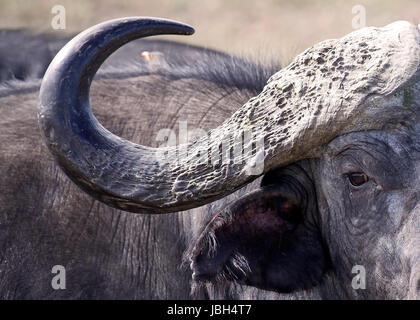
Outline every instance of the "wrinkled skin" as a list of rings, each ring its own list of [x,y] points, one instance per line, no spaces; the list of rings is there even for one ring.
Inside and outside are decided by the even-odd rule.
[[[320,224],[323,236],[328,247],[336,278],[333,283],[338,291],[342,290],[345,298],[420,298],[420,271],[419,267],[420,255],[419,249],[420,193],[418,170],[420,166],[420,154],[418,135],[414,135],[403,127],[400,132],[371,132],[353,133],[337,138],[328,145],[321,160],[316,164],[314,171],[317,177],[319,193],[318,200],[320,213]],[[350,290],[349,281],[337,281],[336,279],[350,279],[351,269],[356,264],[366,266],[366,290]],[[352,186],[343,174],[362,170],[370,177],[369,181],[358,187]]]
[[[322,298],[363,299],[419,299],[420,272],[419,267],[419,223],[420,219],[419,194],[420,189],[417,169],[420,164],[420,146],[409,131],[402,127],[401,132],[357,132],[338,137],[327,145],[319,158],[305,160],[266,175],[262,183],[278,190],[279,194],[273,199],[285,198],[292,201],[293,205],[278,206],[274,210],[286,224],[284,228],[274,218],[257,214],[270,200],[269,190],[264,190],[265,199],[261,203],[247,195],[240,203],[249,203],[248,209],[231,207],[239,216],[222,227],[210,223],[195,243],[203,251],[190,253],[189,258],[193,260],[192,268],[199,281],[216,281],[215,287],[226,279],[259,287],[284,292],[312,288],[303,295],[310,294]],[[366,268],[366,289],[352,289],[353,268],[356,264]],[[301,193],[305,193],[309,200],[298,196],[298,200],[312,204],[299,213],[296,209],[296,195],[290,194],[292,181],[300,181]],[[279,234],[271,238],[268,232],[259,237],[252,240],[252,234],[258,233],[258,225],[265,216]],[[365,172],[370,180],[360,186],[352,186],[347,175],[352,172]],[[233,252],[246,258],[252,272],[242,272],[234,263],[245,269],[238,259],[232,258]],[[209,257],[209,244],[201,239],[213,230],[216,245]],[[246,241],[245,246],[228,228],[241,226]],[[282,237],[286,237],[274,251],[266,251]],[[257,218],[253,222],[245,215],[250,210]],[[248,290],[249,297],[260,297],[260,293]],[[298,229],[290,226],[293,222],[301,219]],[[216,269],[219,274],[225,273],[220,281],[214,273]],[[234,276],[222,269],[228,265]],[[269,227],[265,226],[263,231],[270,232]],[[278,278],[279,286],[273,288]],[[293,246],[287,245],[287,240],[292,242]]]
[[[311,158],[276,170],[233,194],[207,206],[172,215],[155,216],[130,214],[109,207],[92,199],[77,188],[59,169],[42,143],[36,121],[37,88],[20,93],[18,85],[1,98],[1,137],[3,148],[0,161],[0,173],[4,178],[0,183],[0,297],[5,298],[228,298],[288,299],[305,298],[390,298],[419,298],[420,255],[419,250],[420,189],[417,170],[420,166],[420,147],[417,139],[420,128],[407,128],[402,124],[400,130],[356,132],[336,138]],[[177,78],[148,73],[140,68],[139,74],[128,76],[123,69],[117,79],[98,79],[93,86],[91,96],[94,113],[105,127],[118,135],[144,145],[158,145],[155,138],[159,128],[177,128],[177,120],[187,120],[189,126],[207,130],[218,125],[246,101],[261,90],[261,71],[245,84],[239,81],[232,83],[220,69],[220,76],[199,80],[190,73]],[[254,272],[246,274],[238,273],[234,282],[229,276],[217,278],[234,249],[246,257]],[[191,297],[190,272],[179,269],[182,253],[186,251],[186,261],[193,260],[192,268],[194,273],[206,266],[210,276],[206,280],[217,280],[215,285],[193,286],[194,293]],[[51,267],[56,264],[65,265],[68,273],[67,290],[57,291],[51,289]],[[354,264],[366,267],[366,290],[355,290],[351,287]],[[215,228],[211,222],[228,208],[231,215],[233,201],[241,210],[234,211],[232,223],[228,221],[225,228]],[[217,238],[222,239],[212,260],[207,258],[206,236],[215,230]],[[360,171],[366,173],[370,180],[359,187],[352,187],[346,174]],[[261,190],[259,184],[268,192],[248,203],[249,192]],[[183,53],[197,54],[197,49],[184,48]],[[242,63],[239,74],[250,66]],[[138,52],[149,49],[139,44]],[[254,220],[256,211],[263,219]],[[267,244],[279,250],[267,250]]]
[[[190,216],[188,212],[171,215],[136,215],[111,208],[91,198],[75,186],[57,166],[42,141],[36,114],[38,100],[39,80],[33,79],[32,68],[18,59],[15,66],[10,66],[7,70],[25,70],[27,77],[23,77],[24,81],[13,81],[0,84],[0,137],[2,148],[0,155],[0,261],[0,299],[190,299],[191,272],[180,267],[189,234]],[[236,109],[259,91],[270,74],[274,72],[241,60],[234,61],[230,56],[201,48],[188,46],[173,41],[135,41],[124,47],[101,68],[98,79],[93,83],[91,99],[95,115],[104,126],[113,132],[134,142],[154,146],[162,144],[156,138],[160,128],[172,128],[178,133],[178,120],[187,121],[190,128],[201,128],[207,130],[218,125]],[[151,74],[140,53],[145,50],[163,52],[172,65],[160,74]],[[67,290],[52,290],[52,267],[58,264],[65,266],[67,274]],[[41,70],[46,68],[42,58],[34,53],[32,62]],[[246,81],[242,80],[242,73],[250,68],[255,68]],[[17,51],[27,50],[23,39],[18,47],[12,47]],[[43,38],[36,38],[32,41],[44,45]],[[57,43],[49,43],[48,47],[59,49]],[[233,68],[240,73],[235,76],[229,68]],[[209,59],[216,62],[214,66],[208,63]],[[11,79],[8,71],[2,75]],[[233,76],[228,75],[223,71],[229,71]]]

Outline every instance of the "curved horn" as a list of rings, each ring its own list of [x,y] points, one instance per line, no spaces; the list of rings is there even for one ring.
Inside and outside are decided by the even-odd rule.
[[[126,18],[111,21],[93,27],[75,37],[59,52],[49,67],[43,80],[40,93],[39,120],[46,143],[59,164],[71,179],[94,197],[110,205],[127,211],[155,213],[178,211],[200,206],[232,192],[271,169],[313,155],[315,150],[342,133],[358,130],[379,129],[402,118],[413,121],[413,110],[418,110],[419,100],[408,99],[410,90],[419,89],[420,39],[418,28],[406,22],[398,22],[383,28],[363,28],[341,39],[324,41],[301,54],[286,68],[273,75],[262,92],[243,106],[219,127],[209,132],[207,136],[188,144],[185,148],[173,147],[159,149],[136,145],[114,135],[101,126],[92,114],[89,103],[89,89],[93,76],[103,61],[120,46],[136,38],[159,34],[192,34],[193,28],[167,20],[139,18]],[[222,152],[236,155],[233,160],[223,161]],[[255,161],[263,164],[262,171],[251,171]],[[167,159],[179,159],[173,162],[161,161],[163,153]],[[252,139],[242,139],[246,133],[251,133]],[[205,161],[199,160],[208,155]]]

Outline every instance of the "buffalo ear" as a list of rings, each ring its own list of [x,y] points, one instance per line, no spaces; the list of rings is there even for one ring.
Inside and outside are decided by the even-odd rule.
[[[263,186],[232,203],[213,218],[207,225],[201,235],[192,248],[190,253],[191,267],[193,271],[193,279],[197,281],[211,282],[225,279],[267,290],[286,293],[309,288],[319,283],[325,271],[326,265],[324,252],[318,232],[315,227],[309,227],[305,221],[305,211],[309,207],[302,203],[308,200],[303,199],[299,191],[287,184]]]

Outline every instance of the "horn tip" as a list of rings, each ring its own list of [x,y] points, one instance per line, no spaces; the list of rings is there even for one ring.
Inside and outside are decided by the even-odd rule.
[[[115,21],[121,22],[122,21],[132,21],[133,19],[140,24],[146,23],[153,27],[154,26],[158,27],[165,26],[172,29],[170,33],[174,34],[187,35],[191,35],[195,33],[195,29],[191,26],[185,23],[173,20],[161,18],[149,17],[128,17],[126,18],[115,19]]]

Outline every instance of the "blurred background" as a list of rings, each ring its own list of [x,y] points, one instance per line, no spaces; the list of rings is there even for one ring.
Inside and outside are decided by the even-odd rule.
[[[0,29],[9,28],[28,28],[38,32],[72,34],[102,21],[118,17],[139,15],[168,18],[187,23],[195,27],[197,33],[191,37],[169,37],[179,41],[183,41],[236,54],[251,54],[279,59],[284,64],[290,61],[294,56],[315,43],[328,38],[337,38],[359,27],[364,23],[368,26],[382,26],[397,20],[407,20],[418,25],[420,21],[420,0],[414,0],[299,0],[149,0],[0,0]],[[57,5],[62,5],[65,9],[65,29],[54,30],[51,24],[54,14],[51,9]],[[364,9],[365,21],[360,15]]]

